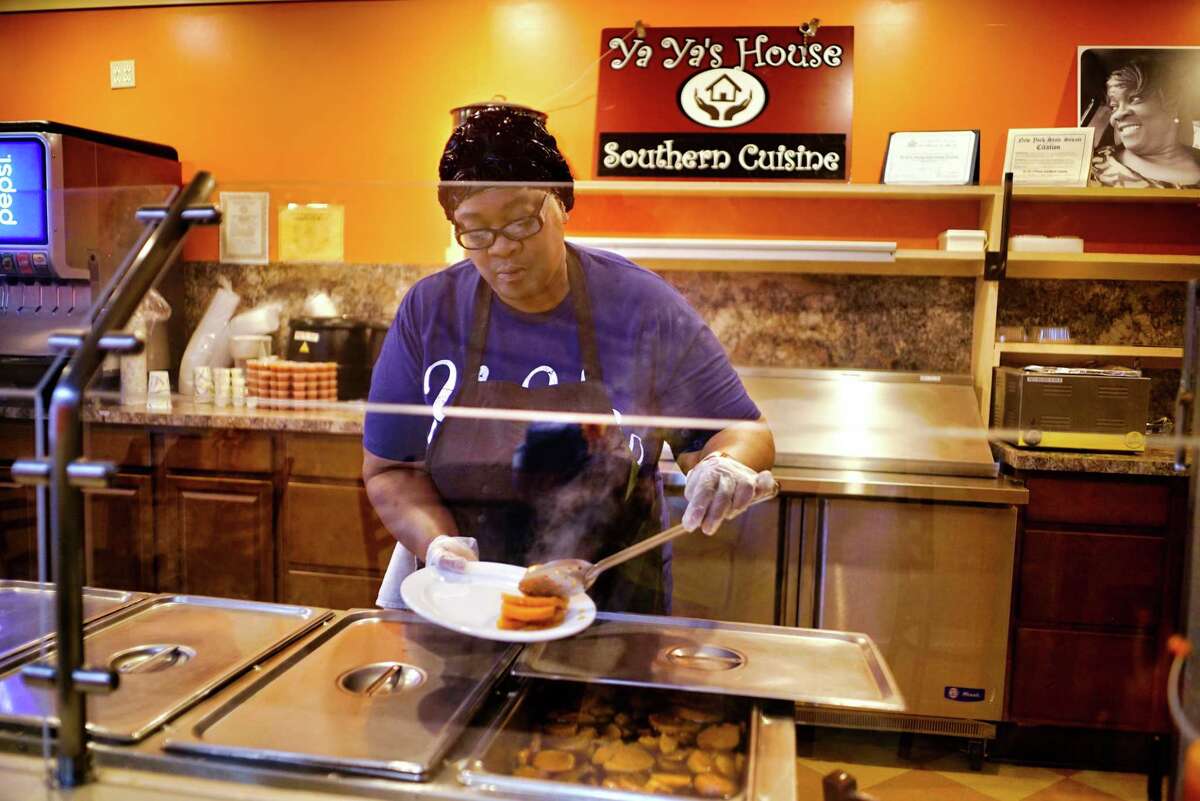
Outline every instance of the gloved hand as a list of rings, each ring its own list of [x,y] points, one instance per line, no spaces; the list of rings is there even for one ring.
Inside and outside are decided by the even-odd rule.
[[[776,483],[770,471],[757,472],[721,451],[708,454],[688,472],[684,496],[689,502],[681,521],[690,532],[699,527],[707,535],[713,535],[723,521],[739,515],[756,499],[775,490]]]
[[[456,573],[463,573],[466,569],[467,562],[479,560],[478,548],[476,539],[471,537],[439,535],[428,546],[424,560],[426,565],[441,571]]]

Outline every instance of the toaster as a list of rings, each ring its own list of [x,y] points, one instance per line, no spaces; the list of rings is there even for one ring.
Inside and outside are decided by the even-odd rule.
[[[992,425],[1005,430],[1005,440],[1022,447],[1137,452],[1145,450],[1145,428],[1149,407],[1150,381],[1137,370],[1028,366],[1030,367],[995,367]]]

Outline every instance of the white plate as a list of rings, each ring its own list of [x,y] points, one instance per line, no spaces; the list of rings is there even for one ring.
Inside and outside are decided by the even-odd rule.
[[[506,642],[536,642],[553,640],[571,636],[587,628],[596,617],[596,605],[586,593],[579,593],[569,599],[564,620],[558,625],[543,629],[527,630],[504,630],[497,627],[502,593],[519,594],[518,584],[526,568],[508,564],[491,562],[470,562],[463,576],[445,574],[427,566],[408,575],[401,584],[401,596],[410,609],[428,621],[452,630],[475,637]]]

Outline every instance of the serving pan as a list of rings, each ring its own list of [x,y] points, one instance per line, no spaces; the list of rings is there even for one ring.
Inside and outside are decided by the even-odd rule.
[[[328,610],[286,605],[183,595],[161,595],[112,615],[85,636],[85,664],[109,666],[120,674],[120,688],[108,694],[88,697],[88,731],[99,739],[127,743],[141,740],[156,728],[270,654],[298,638],[332,615]],[[0,723],[30,729],[57,723],[53,690],[24,683],[17,666],[0,675]]]
[[[578,745],[562,745],[575,737],[551,737],[556,713],[596,691],[597,687],[550,681],[529,681],[511,697],[497,723],[477,744],[472,754],[460,765],[459,782],[483,793],[538,799],[605,799],[609,801],[630,801],[703,796],[694,786],[676,786],[669,792],[660,790],[655,775],[667,773],[695,780],[699,776],[687,767],[688,762],[664,763],[660,746],[651,743],[642,749],[656,758],[656,765],[639,773],[610,773],[603,764],[592,769],[589,779],[565,781],[561,778],[577,771],[544,775],[515,775],[515,766],[530,761],[529,748],[578,749]],[[723,797],[740,801],[795,798],[795,730],[790,707],[726,696],[717,704],[725,721],[741,726],[741,741],[736,752],[728,752],[726,759],[736,756],[735,792]],[[641,709],[645,718],[635,712],[633,726],[645,726],[651,710],[657,716],[681,706],[712,710],[713,705],[692,700],[697,695],[661,690],[619,691],[610,693],[611,702],[618,710]],[[598,765],[595,743],[577,754],[579,765]],[[702,741],[681,739],[680,749],[695,750]],[[717,751],[706,751],[706,763],[711,764]],[[610,740],[600,739],[600,748]],[[591,728],[605,729],[605,723]]]
[[[435,774],[447,749],[457,741],[497,680],[505,674],[520,646],[472,638],[426,622],[411,612],[395,610],[359,610],[346,613],[294,653],[184,731],[172,732],[165,742],[167,750],[250,761],[260,765],[287,765],[422,782]]]
[[[824,706],[902,712],[905,703],[891,672],[872,640],[866,634],[680,618],[600,612],[593,626],[571,639],[528,646],[514,667],[514,674],[530,677],[683,690],[787,701]]]
[[[55,584],[4,579],[0,581],[0,670],[26,658],[53,638],[55,629]],[[90,626],[119,611],[148,597],[145,593],[92,588],[83,588],[83,620],[85,626]]]

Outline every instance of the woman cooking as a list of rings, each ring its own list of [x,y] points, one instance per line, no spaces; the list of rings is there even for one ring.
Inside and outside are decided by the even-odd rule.
[[[1193,132],[1191,117],[1183,101],[1183,94],[1170,78],[1168,64],[1136,59],[1109,74],[1106,84],[1108,119],[1115,142],[1099,148],[1093,156],[1091,170],[1092,182],[1108,186],[1147,188],[1200,188],[1200,151],[1192,146]]]
[[[510,107],[490,107],[472,114],[450,137],[440,163],[439,201],[469,259],[419,281],[403,298],[374,369],[370,401],[433,406],[432,417],[369,412],[364,425],[364,479],[369,498],[384,524],[399,542],[380,590],[380,606],[401,606],[399,586],[415,554],[441,571],[463,571],[468,560],[484,559],[522,565],[564,556],[595,560],[660,530],[663,504],[657,465],[664,440],[687,475],[685,526],[709,533],[773,487],[774,439],[713,334],[684,299],[659,277],[612,253],[566,244],[563,230],[573,203],[572,174],[539,113]],[[666,611],[668,568],[661,548],[605,573],[590,593],[601,609],[652,613]],[[442,414],[445,407],[604,414],[613,424],[599,425],[503,419],[499,416]],[[622,428],[621,416],[631,414],[741,421],[718,430]]]

